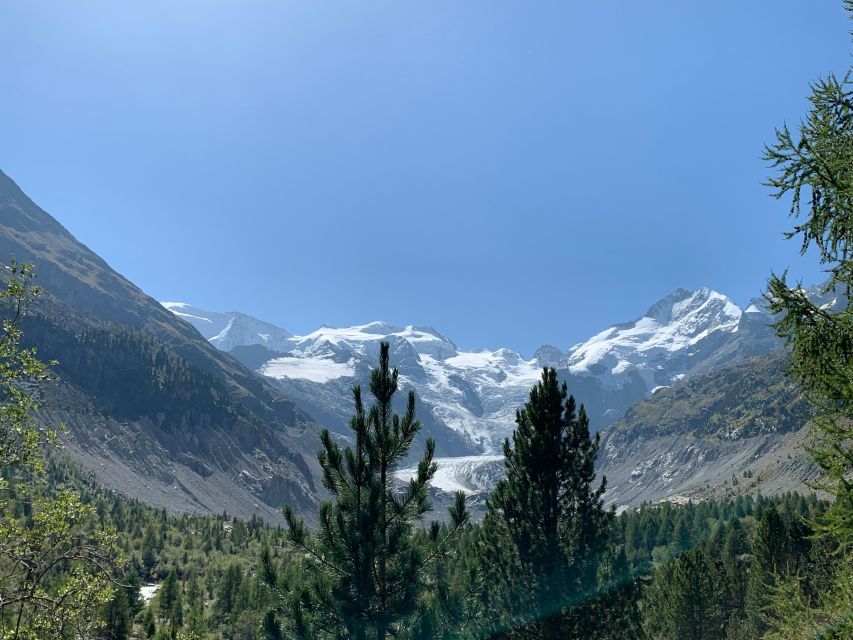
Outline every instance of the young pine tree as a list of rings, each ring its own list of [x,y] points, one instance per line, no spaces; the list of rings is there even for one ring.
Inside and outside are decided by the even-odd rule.
[[[578,412],[573,396],[568,396],[566,385],[559,383],[555,369],[544,369],[541,380],[531,391],[527,403],[517,414],[512,443],[507,439],[504,444],[506,476],[498,485],[490,501],[483,525],[481,542],[483,589],[486,593],[485,623],[489,631],[497,636],[545,639],[576,637],[595,637],[596,619],[597,578],[613,515],[603,507],[604,479],[596,489],[594,467],[600,437],[591,438],[587,416],[583,407]]]
[[[383,342],[380,347],[379,368],[372,370],[369,389],[376,402],[369,410],[364,407],[360,387],[354,387],[355,414],[349,423],[354,435],[354,448],[341,449],[327,430],[321,433],[322,450],[318,453],[325,485],[335,500],[323,504],[320,511],[319,532],[313,537],[289,507],[285,509],[291,542],[310,556],[304,565],[309,571],[306,588],[290,593],[280,608],[289,607],[295,634],[313,638],[327,636],[357,640],[384,640],[390,635],[397,637],[407,618],[415,612],[421,592],[425,560],[413,540],[412,521],[431,509],[427,495],[427,486],[437,467],[433,460],[435,443],[429,439],[415,476],[403,491],[396,491],[393,473],[407,454],[421,426],[415,418],[415,395],[411,390],[403,417],[393,413],[392,402],[398,387],[398,370],[389,368],[389,343]],[[447,535],[453,535],[468,520],[461,494],[455,509],[451,510],[452,526]],[[267,562],[264,567],[264,581],[281,593],[283,587],[274,567]]]
[[[750,630],[758,637],[768,629],[766,609],[770,601],[770,597],[777,580],[788,573],[788,540],[783,519],[774,506],[764,511],[758,525],[753,546],[753,560],[749,575],[745,596],[746,612]]]
[[[703,550],[697,548],[683,554],[657,570],[652,583],[644,597],[646,630],[649,637],[665,640],[724,640],[726,636],[727,617],[724,610],[725,592],[725,577],[720,566],[709,559]]]

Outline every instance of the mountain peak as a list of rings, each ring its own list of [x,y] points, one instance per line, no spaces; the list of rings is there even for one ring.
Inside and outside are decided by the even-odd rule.
[[[400,329],[383,321],[376,320],[363,325],[356,327],[366,333],[373,334],[386,334],[398,332]]]
[[[571,349],[562,364],[574,373],[586,373],[594,375],[610,386],[620,386],[627,383],[630,376],[638,373],[649,389],[668,384],[686,374],[699,361],[690,357],[723,341],[722,336],[737,333],[743,310],[727,297],[707,287],[691,291],[679,288],[652,305],[643,316],[632,322],[615,325]],[[666,365],[667,361],[679,364]]]
[[[678,288],[655,303],[645,312],[644,317],[653,318],[657,320],[666,322],[671,316],[674,305],[690,297],[693,293],[683,288]]]
[[[222,351],[229,351],[237,346],[261,345],[273,351],[282,352],[289,348],[289,340],[293,335],[284,329],[239,312],[210,312],[183,302],[161,302],[161,305],[183,320],[190,324],[206,339]]]
[[[552,345],[546,344],[539,347],[533,355],[533,358],[539,367],[558,367],[561,359],[564,357],[564,353],[559,349]]]

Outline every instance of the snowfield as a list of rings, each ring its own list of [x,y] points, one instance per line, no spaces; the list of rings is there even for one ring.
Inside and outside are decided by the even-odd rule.
[[[689,353],[693,347],[714,334],[735,334],[738,330],[743,310],[724,295],[706,288],[691,292],[679,289],[654,305],[640,318],[630,323],[614,326],[571,348],[560,364],[575,374],[593,374],[610,387],[618,387],[625,383],[628,373],[636,371],[651,389],[660,385],[661,362]]]
[[[342,363],[320,357],[314,358],[285,357],[271,359],[260,368],[259,372],[263,375],[278,379],[283,378],[303,379],[321,383],[343,377],[352,377],[355,373],[354,365],[352,360]]]
[[[262,345],[273,351],[282,351],[288,344],[292,334],[288,331],[238,312],[230,312],[222,313],[205,311],[184,302],[160,302],[164,307],[191,324],[207,339],[220,350],[229,351],[237,346]]]

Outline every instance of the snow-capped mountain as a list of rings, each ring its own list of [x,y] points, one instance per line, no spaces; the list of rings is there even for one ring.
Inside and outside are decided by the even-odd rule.
[[[706,287],[692,292],[679,288],[651,306],[641,317],[631,322],[614,325],[587,340],[570,348],[558,361],[558,367],[571,377],[593,377],[607,390],[617,390],[632,386],[644,387],[646,393],[671,384],[691,374],[722,367],[748,356],[761,354],[777,349],[779,343],[769,325],[771,318],[760,300],[753,301],[746,309],[742,309],[726,296]],[[548,352],[548,359],[555,360],[555,354]]]
[[[201,334],[220,350],[229,351],[238,346],[261,345],[273,351],[279,351],[285,348],[292,334],[286,330],[238,312],[208,312],[182,302],[161,302],[163,306],[194,326]]]
[[[650,307],[646,313],[632,322],[615,325],[564,352],[546,344],[529,360],[509,349],[465,351],[432,327],[399,327],[380,322],[341,328],[325,326],[300,337],[238,313],[216,314],[181,303],[163,304],[198,328],[213,343],[271,379],[321,424],[343,437],[349,435],[347,424],[352,412],[351,388],[355,384],[366,384],[370,368],[376,366],[380,341],[390,341],[392,362],[400,369],[402,389],[415,389],[425,434],[436,438],[439,456],[495,455],[514,427],[515,410],[524,403],[543,366],[555,366],[571,391],[586,406],[593,428],[602,429],[623,415],[625,411],[658,388],[668,386],[692,374],[719,368],[746,358],[775,350],[780,345],[768,325],[770,317],[758,300],[743,310],[723,294],[705,288],[691,292],[679,288]],[[474,487],[474,461],[466,459],[465,464],[443,461],[450,483]]]
[[[416,390],[421,406],[419,416],[439,442],[439,450],[446,454],[495,452],[514,426],[514,410],[523,403],[540,373],[538,364],[509,349],[465,351],[460,349],[449,339],[430,327],[395,327],[378,321],[366,325],[344,328],[325,327],[305,336],[293,336],[287,353],[270,359],[258,369],[261,373],[278,381],[285,391],[323,423],[342,433],[347,434],[345,426],[352,411],[350,389],[355,382],[366,383],[370,368],[376,366],[381,340],[390,342],[392,361],[400,370],[402,388]],[[455,434],[454,442],[448,443],[447,433]],[[330,412],[337,416],[336,420],[324,419]]]

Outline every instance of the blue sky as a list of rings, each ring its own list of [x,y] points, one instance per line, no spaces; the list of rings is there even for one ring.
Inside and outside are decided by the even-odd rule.
[[[784,269],[811,282],[821,277],[815,260],[798,258],[796,242],[782,240],[788,204],[774,201],[761,183],[768,173],[760,155],[775,126],[802,116],[811,79],[831,71],[843,74],[850,62],[850,28],[839,0],[800,0],[480,2],[285,2],[281,0],[150,0],[145,3],[6,0],[0,6],[0,167],[74,234],[152,296],[218,310],[240,309],[301,334],[322,324],[347,325],[374,320],[433,325],[465,347],[509,346],[529,355],[542,342],[567,347],[612,323],[632,319],[673,288],[710,286],[743,303],[760,292],[771,269]]]

